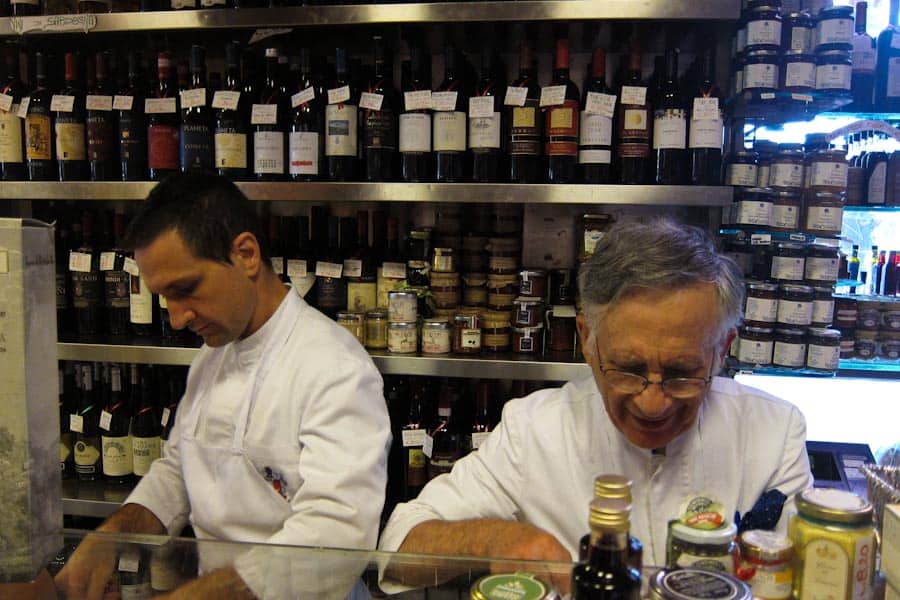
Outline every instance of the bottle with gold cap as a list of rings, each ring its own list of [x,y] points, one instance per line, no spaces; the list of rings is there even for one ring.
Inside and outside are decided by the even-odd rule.
[[[639,600],[640,596],[641,580],[639,572],[628,565],[628,546],[631,504],[622,498],[598,498],[591,501],[589,523],[591,530],[587,560],[580,562],[572,571],[572,600]]]
[[[631,491],[632,481],[625,476],[613,474],[603,474],[595,477],[594,488],[594,498],[621,498],[631,505],[632,501]],[[628,565],[640,572],[642,568],[642,557],[643,547],[641,542],[633,536],[629,535],[628,542],[629,546],[628,559]],[[579,546],[579,561],[586,561],[590,540],[590,532],[581,538]]]

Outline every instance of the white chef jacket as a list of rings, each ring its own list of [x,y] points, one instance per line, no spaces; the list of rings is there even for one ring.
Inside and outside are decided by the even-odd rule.
[[[290,514],[278,531],[251,531],[222,524],[234,532],[229,541],[254,541],[274,544],[374,549],[386,485],[386,459],[391,437],[381,377],[365,350],[350,333],[305,303],[292,289],[274,315],[253,335],[218,348],[203,347],[190,368],[185,395],[181,401],[169,440],[164,445],[162,458],[157,460],[126,501],[146,506],[173,535],[179,533],[189,518],[193,523],[187,488],[192,482],[184,477],[178,449],[186,416],[197,402],[201,402],[196,438],[211,445],[230,446],[235,431],[236,405],[249,394],[258,361],[274,361],[261,385],[244,435],[244,446],[256,457],[265,457],[267,448],[297,447],[292,468],[270,469],[283,456],[273,457],[270,465],[262,458],[252,460],[262,481],[270,482],[291,506]],[[289,300],[300,313],[283,348],[265,357],[262,352],[273,332],[289,325],[284,314]],[[259,560],[243,562],[239,571],[252,590],[265,588],[266,567]],[[241,480],[201,492],[220,496],[222,504],[241,491]],[[211,537],[195,526],[198,538]]]
[[[644,565],[664,565],[667,521],[678,515],[683,499],[700,491],[723,502],[727,517],[750,510],[763,492],[777,488],[790,498],[813,483],[805,447],[805,421],[798,409],[786,402],[728,379],[715,378],[694,426],[669,444],[664,456],[633,445],[610,421],[593,376],[553,389],[543,390],[505,404],[501,422],[477,451],[458,461],[451,472],[429,481],[416,500],[397,506],[382,533],[380,550],[396,551],[414,526],[428,520],[454,520],[493,518],[526,522],[553,534],[576,559],[580,539],[588,530],[589,503],[593,497],[594,477],[600,474],[622,474],[633,480],[631,533],[644,544]],[[785,532],[790,504],[779,521],[779,529]]]

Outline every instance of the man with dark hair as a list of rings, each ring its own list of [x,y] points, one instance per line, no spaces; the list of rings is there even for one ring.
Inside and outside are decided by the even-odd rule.
[[[126,236],[148,288],[166,298],[173,328],[189,328],[203,337],[206,344],[192,364],[174,427],[159,459],[128,498],[124,506],[97,529],[105,531],[178,534],[189,520],[198,538],[275,544],[373,549],[384,497],[390,429],[380,376],[371,359],[351,334],[305,303],[299,295],[282,283],[269,264],[267,242],[250,203],[234,185],[219,176],[177,175],[157,185],[135,217]],[[297,581],[267,581],[267,553],[254,551],[230,564],[201,552],[201,571],[207,574],[183,590],[184,597],[286,597]],[[88,539],[56,578],[71,597],[100,598],[114,566],[97,540]]]

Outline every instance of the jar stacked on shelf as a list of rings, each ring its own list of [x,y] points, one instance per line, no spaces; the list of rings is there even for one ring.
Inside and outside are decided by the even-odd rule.
[[[883,296],[865,296],[840,294],[835,297],[836,306],[835,323],[841,330],[841,358],[900,363],[900,299]]]

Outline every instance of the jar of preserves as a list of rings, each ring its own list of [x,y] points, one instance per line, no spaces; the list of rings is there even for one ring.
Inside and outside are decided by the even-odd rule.
[[[372,349],[387,349],[388,325],[388,315],[387,311],[380,309],[371,310],[366,313],[366,334],[365,347]]]
[[[482,346],[485,350],[493,352],[504,352],[510,350],[511,340],[510,313],[503,311],[486,311],[483,318],[482,337]]]
[[[853,336],[854,332],[851,331],[847,332],[842,331],[840,343],[840,359],[845,360],[854,358],[855,354],[855,341]]]
[[[770,279],[788,282],[802,282],[804,273],[805,261],[805,247],[801,244],[790,242],[778,242],[773,249],[770,273]]]
[[[518,353],[542,353],[543,339],[543,322],[537,326],[531,327],[512,327],[512,351]]]
[[[786,53],[795,53],[808,54],[812,52],[814,48],[815,21],[808,12],[792,12],[783,17],[782,32],[782,50]]]
[[[846,50],[829,50],[816,53],[816,70],[815,89],[828,94],[837,95],[849,95],[851,91],[852,63],[850,52]]]
[[[824,287],[814,287],[814,297],[812,317],[812,325],[816,327],[830,327],[834,319],[835,303],[831,287],[826,286]]]
[[[751,327],[770,327],[776,322],[778,302],[778,285],[761,282],[748,282],[746,286],[746,296],[744,316],[744,323]]]
[[[748,226],[754,229],[759,228],[767,228],[770,224],[773,208],[773,200],[772,191],[767,188],[741,188],[735,191],[735,197],[732,207],[732,223],[739,226]]]
[[[838,193],[846,192],[848,164],[843,151],[831,149],[822,149],[811,152],[807,146],[809,166],[809,189]]]
[[[548,286],[548,275],[546,271],[542,269],[522,269],[519,273],[519,292],[522,296],[535,297],[544,300],[547,298]]]
[[[366,341],[365,328],[365,314],[351,311],[338,311],[336,315],[336,322],[347,330],[357,338],[361,344],[365,345]]]
[[[781,67],[781,57],[780,52],[773,50],[753,50],[745,53],[742,77],[743,91],[774,92],[778,89]]]
[[[811,193],[807,191],[805,217],[803,221],[803,229],[805,233],[827,236],[839,236],[841,231],[843,219],[843,194],[818,190]]]
[[[770,229],[774,231],[778,231],[791,233],[799,231],[801,211],[801,197],[799,191],[781,189],[777,189],[773,191],[773,205]]]
[[[603,236],[606,230],[611,226],[614,221],[613,217],[608,214],[585,214],[580,217],[581,235],[576,238],[576,254],[579,262],[583,262],[592,256],[596,245]]]
[[[878,339],[879,350],[877,356],[882,359],[892,361],[897,361],[900,357],[900,333],[894,332],[882,332]]]
[[[780,286],[777,316],[776,320],[779,325],[784,327],[799,326],[805,327],[811,325],[814,296],[814,291],[812,286],[785,284]]]
[[[803,53],[792,53],[784,54],[783,62],[784,64],[780,83],[781,87],[784,91],[795,93],[808,93],[813,92],[816,88],[816,59],[815,55]]]
[[[758,157],[756,153],[741,151],[730,154],[726,160],[725,173],[725,185],[743,187],[754,187],[757,185],[758,167]]]
[[[571,269],[553,269],[550,273],[550,304],[557,305],[567,305],[575,303],[575,271]]]
[[[737,358],[740,364],[754,366],[752,365],[766,366],[772,364],[773,345],[774,341],[773,330],[769,328],[760,328],[744,326],[740,329],[737,353]]]
[[[833,372],[837,370],[839,365],[841,332],[835,329],[819,328],[810,328],[807,333],[808,349],[806,365],[811,370]]]
[[[432,272],[445,273],[455,273],[457,270],[455,251],[451,248],[447,247],[437,247],[433,249],[431,268]]]
[[[834,50],[851,51],[853,46],[854,23],[852,6],[835,6],[822,9],[817,18],[815,34],[815,48],[817,52]]]
[[[482,332],[479,316],[471,314],[458,314],[454,316],[453,348],[453,352],[464,354],[477,354],[481,352],[482,340]]]
[[[548,352],[570,353],[574,351],[576,339],[576,310],[574,306],[564,305],[552,305],[545,311],[546,335],[545,344]]]
[[[761,6],[748,11],[746,19],[746,41],[745,50],[749,51],[762,49],[767,50],[779,50],[781,46],[782,30],[782,19],[780,7],[770,6]]]
[[[793,545],[789,538],[775,532],[763,530],[750,530],[742,533],[739,539],[741,565],[738,571],[739,577],[749,583],[754,597],[764,600],[786,600],[791,597],[793,576]]]
[[[900,331],[900,307],[900,303],[894,302],[884,302],[881,307],[882,321],[882,327],[889,331],[896,332]]]
[[[431,227],[411,228],[407,242],[407,250],[406,275],[408,284],[414,286],[425,286],[429,285],[431,244]]]
[[[416,291],[402,290],[388,292],[388,311],[389,321],[394,322],[412,322],[416,321],[418,314],[418,297]]]
[[[450,324],[446,321],[438,319],[430,319],[424,321],[422,326],[421,341],[421,349],[423,354],[445,354],[451,352],[451,331]]]
[[[780,328],[775,331],[774,335],[773,354],[773,358],[772,362],[774,366],[789,368],[802,368],[805,364],[807,351],[806,342],[806,333],[804,329],[796,329]]]
[[[857,317],[856,326],[858,330],[875,331],[879,329],[881,322],[880,302],[873,300],[861,300],[857,302]]]
[[[430,289],[436,308],[453,308],[460,304],[461,298],[460,275],[455,273],[432,272]]]
[[[462,275],[463,289],[463,303],[467,306],[482,306],[486,305],[488,296],[487,285],[487,275],[482,273],[466,273]]]
[[[415,353],[417,349],[417,324],[414,322],[390,322],[388,326],[388,351],[392,353]]]
[[[486,273],[488,266],[488,253],[486,249],[488,244],[488,238],[481,236],[465,236],[462,241],[461,270],[465,273]]]
[[[517,279],[515,275],[489,275],[487,283],[488,296],[487,299],[487,307],[492,310],[503,311],[507,311],[512,309],[514,300],[516,296],[516,283]]]
[[[784,188],[794,190],[802,189],[804,182],[804,152],[801,144],[779,144],[776,156],[772,160],[768,185],[774,188]]]
[[[538,298],[528,297],[519,297],[514,300],[513,305],[513,316],[512,323],[518,327],[535,327],[544,323],[544,312],[545,306],[542,300]]]
[[[824,285],[822,284],[832,285],[836,283],[838,279],[839,259],[839,253],[838,248],[830,244],[816,243],[808,246],[805,267],[804,279],[811,284]]]
[[[752,592],[747,584],[730,575],[701,568],[685,568],[681,569],[661,569],[652,576],[649,585],[649,600],[696,600],[700,599],[709,600],[751,600]]]
[[[854,345],[854,349],[855,357],[862,360],[870,360],[875,358],[878,353],[877,332],[871,331],[864,331],[858,330],[855,332]]]
[[[765,140],[755,141],[753,147],[753,151],[757,153],[758,157],[757,182],[756,187],[767,187],[768,185],[772,160],[773,160],[777,152],[777,143]]]
[[[856,298],[847,296],[834,296],[835,310],[834,325],[843,331],[856,329],[858,312]]]
[[[734,575],[736,569],[735,560],[736,551],[735,538],[738,529],[731,523],[712,529],[698,529],[690,527],[676,520],[669,525],[666,564],[667,568],[692,567]]]
[[[789,535],[794,545],[797,561],[794,577],[794,598],[806,598],[825,596],[836,598],[867,598],[871,593],[876,549],[874,528],[872,522],[873,508],[867,500],[846,491],[826,488],[812,488],[801,492],[796,499],[797,514],[791,517],[789,524]]]
[[[515,275],[519,267],[519,263],[521,252],[521,238],[506,238],[494,237],[489,239],[488,249],[490,254],[488,260],[488,270],[489,274],[498,275]]]

